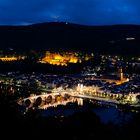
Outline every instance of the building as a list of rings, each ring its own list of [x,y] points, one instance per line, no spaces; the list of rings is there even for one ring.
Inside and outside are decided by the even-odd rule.
[[[96,78],[97,77],[90,77],[86,79],[91,80],[99,80],[107,82],[111,84],[113,83],[117,85],[119,85],[129,81],[129,79],[124,77],[123,71],[121,67],[118,71],[118,74],[116,75],[104,75],[100,77]]]

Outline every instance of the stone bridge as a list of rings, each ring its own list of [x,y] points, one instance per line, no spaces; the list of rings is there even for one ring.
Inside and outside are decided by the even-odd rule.
[[[27,98],[22,99],[24,100],[19,100],[18,103],[20,105],[27,107],[27,108],[36,107],[43,109],[45,109],[49,107],[56,107],[58,105],[65,105],[69,102],[76,102],[76,100],[79,105],[83,105],[83,99],[71,97],[69,94],[65,93],[60,94],[58,93],[50,93],[52,94],[37,95],[33,95]]]

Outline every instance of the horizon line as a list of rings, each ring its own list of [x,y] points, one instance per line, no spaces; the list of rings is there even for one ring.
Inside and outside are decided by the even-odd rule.
[[[69,22],[63,21],[54,21],[50,22],[43,22],[29,23],[15,24],[17,23],[13,24],[0,24],[0,27],[5,27],[3,26],[7,27],[11,26],[12,27],[24,27],[28,26],[26,27],[31,26],[42,24],[46,24],[57,23],[63,23],[67,25],[69,24],[73,25],[71,24],[75,25],[84,26],[90,27],[105,26],[140,26],[140,24],[136,24],[126,23],[121,24],[123,23],[117,24],[99,24],[101,25],[97,24],[91,25],[85,24],[81,24]]]

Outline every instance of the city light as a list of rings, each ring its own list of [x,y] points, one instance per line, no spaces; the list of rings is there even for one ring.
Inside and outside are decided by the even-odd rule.
[[[9,57],[11,56],[6,56],[4,57],[0,57],[0,60],[4,62],[8,61],[6,62],[10,61],[14,61],[23,60],[26,58],[22,56],[22,57],[20,56],[16,57],[15,56]]]

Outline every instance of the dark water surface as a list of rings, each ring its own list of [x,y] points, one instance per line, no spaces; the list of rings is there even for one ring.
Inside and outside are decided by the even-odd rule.
[[[101,122],[106,124],[111,122],[112,123],[121,125],[126,123],[130,121],[132,119],[134,112],[121,110],[121,109],[116,106],[111,106],[98,104],[90,103],[90,104],[86,101],[83,106],[79,106],[75,103],[67,103],[69,104],[65,106],[61,106],[61,105],[57,107],[47,108],[49,109],[43,110],[37,109],[38,111],[39,116],[45,117],[54,116],[68,117],[74,115],[75,113],[84,111],[89,110],[96,114],[99,118],[100,118]]]

